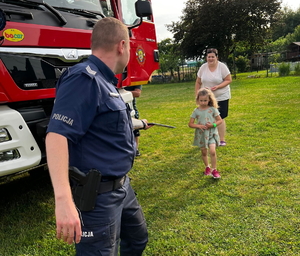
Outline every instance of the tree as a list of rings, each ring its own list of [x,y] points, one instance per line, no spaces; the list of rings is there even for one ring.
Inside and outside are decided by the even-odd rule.
[[[293,33],[290,33],[285,36],[286,37],[281,37],[269,45],[271,51],[276,52],[285,52],[288,46],[289,45],[294,42],[299,42],[300,40],[300,25],[299,25],[294,29]]]
[[[236,57],[235,62],[235,64],[239,72],[246,72],[249,68],[250,67],[249,63],[249,59],[246,57],[239,55],[241,56]]]
[[[262,45],[267,37],[270,24],[274,22],[275,15],[280,7],[281,0],[249,0],[245,1],[237,0],[188,0],[180,21],[167,26],[169,31],[173,33],[175,42],[180,43],[182,52],[186,58],[195,58],[202,57],[206,48],[214,47],[218,49],[220,59],[226,62],[228,57],[233,50],[237,42],[242,42],[254,51]]]
[[[285,7],[277,13],[278,17],[277,16],[277,21],[273,23],[271,27],[272,33],[272,40],[274,41],[289,34],[294,32],[295,28],[300,24],[300,9],[299,7],[297,11],[293,11],[292,9]]]
[[[180,53],[178,45],[173,42],[171,38],[167,38],[158,43],[158,47],[160,55],[160,71],[164,74],[169,71],[170,71],[172,79],[174,76],[174,72],[178,66],[180,62],[181,58],[180,57]]]

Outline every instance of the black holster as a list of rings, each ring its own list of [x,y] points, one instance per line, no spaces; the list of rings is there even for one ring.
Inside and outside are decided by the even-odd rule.
[[[98,187],[101,180],[101,174],[97,169],[92,169],[86,174],[81,171],[75,167],[69,167],[69,175],[72,192],[74,202],[77,207],[80,211],[90,211],[94,209],[98,193]]]

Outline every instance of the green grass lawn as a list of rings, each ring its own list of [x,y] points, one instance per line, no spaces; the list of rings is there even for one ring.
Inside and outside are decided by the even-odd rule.
[[[300,78],[295,76],[285,77],[251,78],[240,75],[232,83],[232,97],[229,115],[227,119],[227,147],[217,148],[218,160],[218,168],[222,176],[220,180],[204,177],[200,150],[192,145],[194,130],[188,127],[189,118],[195,106],[194,97],[194,82],[175,84],[146,85],[137,103],[141,116],[149,121],[177,126],[175,130],[156,126],[146,131],[141,131],[140,148],[141,156],[137,158],[130,175],[139,200],[144,210],[149,230],[149,242],[144,256],[153,256],[241,255],[250,256],[300,255],[300,164]],[[56,240],[53,195],[48,176],[44,175],[38,178],[26,176],[21,179],[0,186],[1,197],[0,234],[0,255],[39,256],[74,255],[74,248]]]

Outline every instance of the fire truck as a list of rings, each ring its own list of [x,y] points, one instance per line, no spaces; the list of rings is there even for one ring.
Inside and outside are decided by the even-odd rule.
[[[150,1],[144,0],[0,0],[0,177],[26,172],[42,167],[46,167],[46,158],[44,142],[47,128],[55,97],[55,85],[62,72],[72,65],[85,61],[90,54],[90,38],[93,27],[98,20],[107,17],[115,17],[127,25],[130,34],[131,54],[129,63],[124,73],[117,76],[119,80],[118,88],[125,101],[129,102],[133,99],[131,93],[121,88],[127,86],[147,84],[154,69],[158,69],[158,54],[155,30]]]

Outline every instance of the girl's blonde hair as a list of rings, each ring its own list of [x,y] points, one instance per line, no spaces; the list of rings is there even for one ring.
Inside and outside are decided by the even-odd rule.
[[[217,101],[212,91],[208,89],[204,88],[202,88],[197,92],[196,101],[197,105],[199,101],[199,97],[202,96],[207,96],[209,97],[209,101],[208,105],[215,108],[219,108]]]

